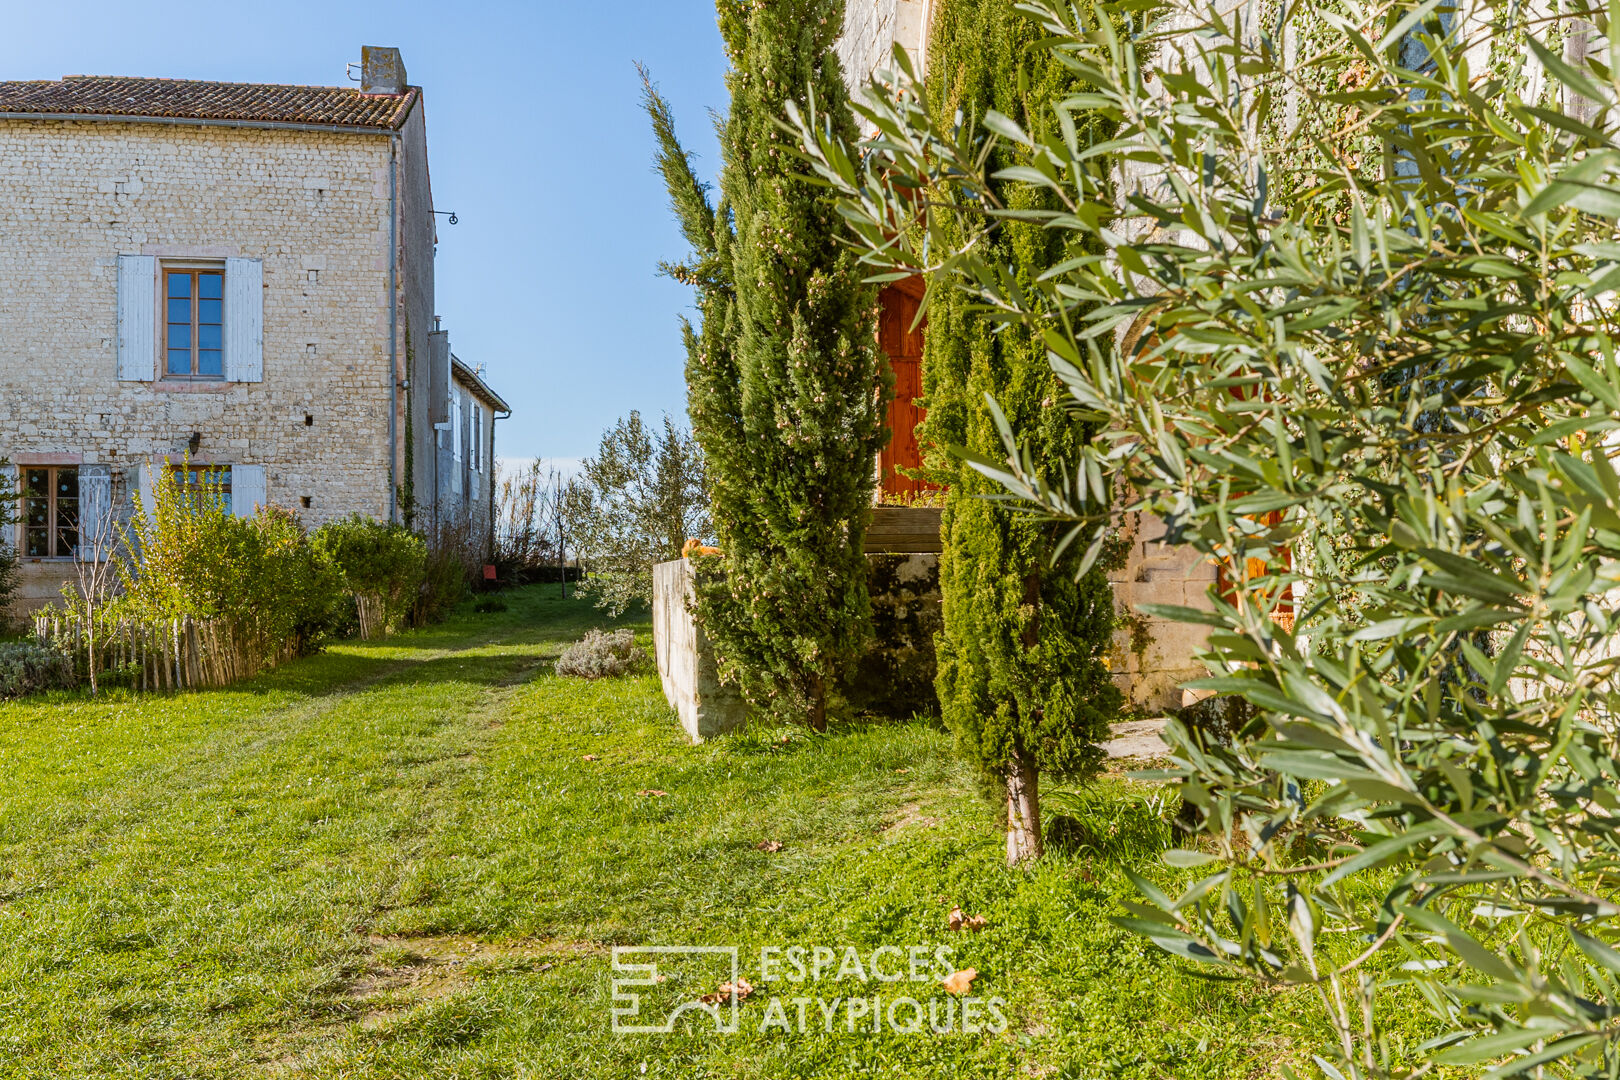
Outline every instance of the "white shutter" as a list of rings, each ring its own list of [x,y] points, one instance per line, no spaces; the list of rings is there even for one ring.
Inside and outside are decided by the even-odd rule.
[[[226,259],[225,277],[224,332],[224,366],[226,381],[258,382],[263,380],[263,266],[261,260],[241,258]]]
[[[260,465],[231,465],[231,498],[233,516],[245,518],[253,516],[257,507],[268,505],[265,468]]]
[[[119,255],[118,260],[117,289],[117,363],[118,379],[122,381],[153,381],[156,377],[156,258],[151,256]]]
[[[463,456],[462,433],[462,397],[459,388],[453,388],[450,396],[451,428],[451,439],[453,459],[459,463]]]
[[[138,492],[141,506],[150,525],[155,513],[156,491],[154,473],[150,462],[143,462],[139,467],[139,483]]]
[[[0,465],[0,475],[11,480],[11,490],[14,496],[20,499],[21,495],[21,480],[19,467],[13,464]],[[17,533],[22,527],[19,521],[16,529],[9,535],[0,531],[0,549],[17,549],[19,541]]]
[[[109,559],[116,548],[116,537],[112,512],[112,479],[110,466],[105,465],[83,465],[79,470],[80,544],[96,562]]]

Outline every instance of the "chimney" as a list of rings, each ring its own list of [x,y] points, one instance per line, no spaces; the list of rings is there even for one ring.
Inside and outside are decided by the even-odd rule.
[[[361,92],[365,94],[384,95],[399,95],[405,93],[407,86],[407,74],[400,51],[396,48],[366,45],[362,49],[362,67]]]

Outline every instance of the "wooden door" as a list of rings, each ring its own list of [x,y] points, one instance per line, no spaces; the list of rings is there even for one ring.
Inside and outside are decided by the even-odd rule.
[[[890,438],[880,457],[882,497],[904,503],[935,487],[902,474],[899,469],[916,470],[923,462],[915,430],[926,413],[916,402],[922,394],[921,371],[925,324],[914,326],[923,293],[922,280],[914,278],[885,287],[880,294],[879,344],[889,361],[894,378],[894,391],[886,414]]]

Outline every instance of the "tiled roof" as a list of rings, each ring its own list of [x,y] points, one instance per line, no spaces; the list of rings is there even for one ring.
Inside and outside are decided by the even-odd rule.
[[[481,376],[462,360],[452,354],[452,370],[454,377],[488,405],[497,410],[511,413],[511,407],[487,383]]]
[[[393,130],[403,124],[420,92],[414,86],[401,95],[366,95],[352,88],[248,84],[149,78],[90,76],[69,76],[59,81],[0,81],[0,113],[151,117],[255,123],[288,123]]]

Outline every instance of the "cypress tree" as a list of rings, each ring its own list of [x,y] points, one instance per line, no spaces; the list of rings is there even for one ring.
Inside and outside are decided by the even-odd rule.
[[[931,302],[924,358],[924,402],[929,412],[919,435],[928,452],[928,477],[946,487],[941,565],[944,625],[938,644],[937,690],[946,722],[989,786],[1007,798],[1009,864],[1040,855],[1039,775],[1043,772],[1082,778],[1102,759],[1097,747],[1121,709],[1122,697],[1112,683],[1106,659],[1116,622],[1111,590],[1101,567],[1076,580],[1077,550],[1054,559],[1062,528],[1016,514],[984,497],[1001,489],[938,448],[958,446],[994,459],[1006,453],[984,397],[992,396],[1041,461],[1073,460],[1086,431],[1058,402],[1067,400],[1039,336],[1023,325],[996,323],[973,309],[966,294],[940,289]],[[1048,104],[1080,88],[1072,73],[1035,45],[1037,24],[1015,11],[1012,0],[941,0],[932,32],[928,100],[937,117],[998,110],[1041,138],[1049,121]],[[991,236],[986,258],[1014,267],[1027,288],[1044,271],[1071,256],[1055,232],[1007,221]],[[1044,206],[1044,194],[1008,181],[999,194],[1013,208]],[[1002,145],[996,168],[1022,164],[1015,149]]]
[[[848,244],[831,193],[806,181],[793,153],[793,137],[780,126],[790,100],[836,117],[846,140],[856,136],[834,44],[842,23],[843,0],[718,0],[719,21],[729,60],[730,112],[719,128],[723,154],[719,204],[714,205],[676,139],[667,104],[648,86],[647,102],[660,147],[659,164],[694,258],[667,270],[697,288],[700,327],[685,326],[689,415],[712,474],[712,521],[722,555],[698,561],[697,619],[715,648],[722,679],[737,684],[754,707],[824,729],[829,692],[854,661],[870,620],[863,541],[875,484],[875,458],[883,443],[887,368],[876,347],[875,296]]]

